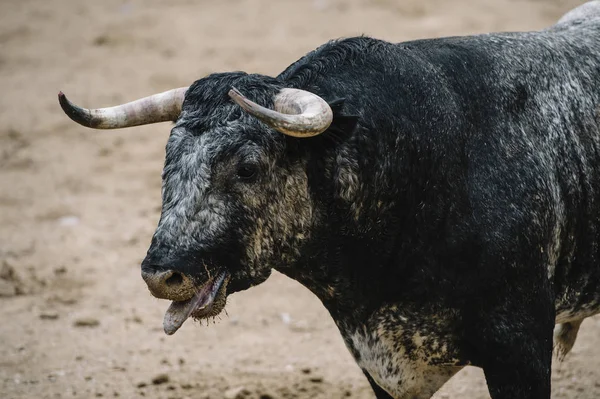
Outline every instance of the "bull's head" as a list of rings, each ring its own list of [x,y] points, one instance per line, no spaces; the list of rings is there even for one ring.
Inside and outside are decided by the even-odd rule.
[[[162,187],[162,213],[150,247],[142,264],[142,276],[153,296],[174,301],[165,314],[164,329],[167,334],[173,334],[190,316],[199,319],[215,316],[223,310],[227,295],[263,282],[270,274],[272,267],[293,262],[310,233],[315,214],[309,193],[306,169],[307,155],[294,137],[306,137],[320,134],[328,128],[332,120],[332,109],[321,97],[306,91],[282,87],[282,82],[269,77],[239,73],[212,75],[196,82],[188,88],[176,89],[115,107],[102,109],[82,109],[70,103],[63,94],[59,94],[60,105],[70,118],[84,126],[103,129],[119,128],[165,121],[176,121],[167,144]],[[242,92],[255,100],[251,101]]]

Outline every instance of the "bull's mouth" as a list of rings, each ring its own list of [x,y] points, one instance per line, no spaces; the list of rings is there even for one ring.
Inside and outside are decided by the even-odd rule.
[[[219,314],[225,306],[226,300],[226,288],[230,277],[229,273],[222,271],[197,288],[192,297],[186,300],[180,301],[173,301],[165,314],[163,324],[164,330],[166,334],[171,335],[177,331],[190,316],[198,320],[215,316]]]

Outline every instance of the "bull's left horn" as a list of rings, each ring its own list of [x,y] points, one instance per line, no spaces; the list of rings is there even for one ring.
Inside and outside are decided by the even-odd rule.
[[[234,87],[228,92],[232,100],[249,113],[275,129],[287,135],[302,138],[315,136],[327,130],[333,119],[333,113],[328,103],[317,95],[304,90],[288,88],[283,89],[274,97],[274,111],[259,105],[248,99]]]
[[[99,129],[115,129],[167,121],[173,121],[177,119],[180,114],[187,87],[182,87],[146,97],[124,104],[108,108],[94,109],[88,109],[79,107],[70,102],[62,92],[59,92],[58,97],[61,107],[66,114],[74,121],[84,126]]]

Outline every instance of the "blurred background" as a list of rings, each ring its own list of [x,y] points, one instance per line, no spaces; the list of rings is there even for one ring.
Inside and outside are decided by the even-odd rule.
[[[139,267],[159,217],[161,168],[170,125],[162,124],[116,131],[91,131],[72,122],[61,112],[55,95],[62,89],[74,102],[87,107],[108,106],[190,83],[212,72],[239,70],[275,75],[301,56],[331,38],[364,34],[393,41],[504,30],[535,30],[552,24],[581,0],[280,0],[162,1],[0,0],[0,270],[0,398],[7,398],[256,398],[374,398],[367,383],[347,351],[334,324],[318,300],[297,283],[275,273],[266,284],[230,297],[227,316],[208,326],[188,321],[178,333],[168,338],[162,331],[162,318],[168,303],[151,297],[139,274]],[[574,349],[563,363],[554,362],[553,398],[600,398],[600,318],[586,319]],[[468,367],[449,382],[435,398],[489,398],[481,371]]]

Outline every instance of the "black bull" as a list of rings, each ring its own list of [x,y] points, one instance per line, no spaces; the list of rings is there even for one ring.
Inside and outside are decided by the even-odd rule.
[[[221,312],[227,295],[263,282],[274,268],[302,283],[321,299],[379,398],[428,398],[465,364],[483,367],[492,398],[549,398],[553,334],[562,357],[572,348],[581,320],[600,311],[600,2],[590,2],[567,14],[558,24],[540,32],[508,33],[414,41],[394,44],[363,37],[330,42],[300,59],[275,78],[238,72],[211,75],[189,86],[116,108],[87,110],[76,107],[60,94],[61,105],[71,118],[89,127],[112,128],[175,119],[167,147],[163,181],[163,207],[160,221],[141,271],[153,295],[174,301],[165,316],[165,332],[174,333],[188,317],[206,318]]]

